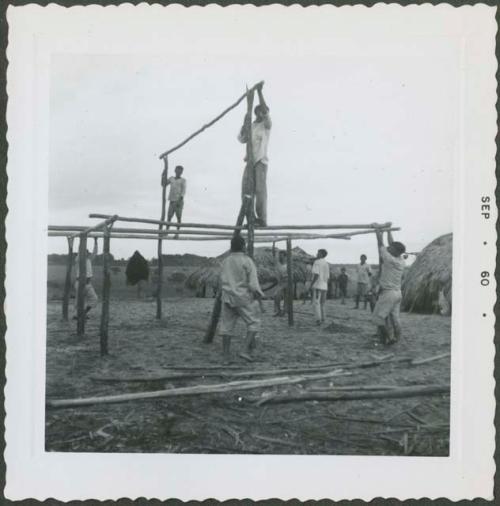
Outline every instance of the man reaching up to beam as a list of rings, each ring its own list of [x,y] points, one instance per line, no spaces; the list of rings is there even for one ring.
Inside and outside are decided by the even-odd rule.
[[[380,254],[381,270],[379,281],[379,296],[374,308],[373,314],[374,322],[377,326],[379,336],[383,344],[389,345],[393,344],[399,340],[401,336],[400,309],[400,304],[402,299],[401,288],[401,281],[405,266],[405,262],[402,256],[405,252],[405,245],[400,242],[394,241],[391,232],[387,230],[387,235],[389,246],[385,248],[383,240],[383,233],[378,226],[375,230]]]
[[[170,189],[168,198],[169,204],[167,215],[167,221],[170,222],[175,214],[178,223],[181,223],[183,207],[184,205],[184,198],[186,191],[186,179],[182,177],[184,169],[181,165],[175,166],[175,177],[169,177],[165,185],[170,185]],[[178,240],[178,233],[173,237]],[[166,226],[167,230],[170,226]],[[178,226],[176,230],[180,230]]]
[[[269,114],[269,109],[265,102],[262,91],[263,83],[259,83],[257,90],[259,97],[259,104],[254,108],[255,120],[250,126],[251,132],[253,163],[253,167],[246,165],[242,182],[242,201],[246,195],[252,195],[251,178],[251,170],[254,170],[255,178],[255,194],[256,198],[255,213],[256,215],[255,226],[267,226],[267,176],[268,162],[267,151],[272,123]],[[250,122],[248,115],[245,115],[245,119],[237,139],[242,143],[246,143],[249,137],[247,126]]]
[[[223,356],[224,364],[230,364],[230,342],[238,318],[242,318],[246,325],[247,330],[246,343],[246,352],[240,353],[241,357],[248,361],[253,361],[253,351],[256,345],[256,336],[260,326],[260,316],[258,312],[259,303],[264,295],[259,284],[256,267],[252,259],[245,254],[245,240],[238,234],[231,241],[231,253],[223,262],[221,276],[222,301],[221,318],[221,328],[220,332],[223,342]]]

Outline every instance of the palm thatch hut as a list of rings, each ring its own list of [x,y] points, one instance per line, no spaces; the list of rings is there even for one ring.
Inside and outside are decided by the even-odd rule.
[[[191,289],[196,291],[199,296],[212,295],[217,288],[223,260],[231,253],[228,251],[223,254],[210,260],[208,264],[197,269],[190,274],[186,281],[186,286]],[[265,291],[274,287],[278,279],[278,277],[275,266],[275,259],[278,255],[279,249],[274,250],[276,257],[273,254],[273,248],[269,247],[262,247],[254,249],[254,260],[256,264],[258,273],[259,281]],[[303,283],[310,279],[311,266],[314,258],[299,247],[292,248],[293,270],[293,278],[294,284]]]
[[[450,314],[452,302],[452,233],[438,237],[423,249],[406,273],[403,280],[402,290],[403,296],[402,309],[409,312]]]

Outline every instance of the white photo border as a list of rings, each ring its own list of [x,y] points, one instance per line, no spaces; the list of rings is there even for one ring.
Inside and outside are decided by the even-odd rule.
[[[122,53],[156,52],[159,41],[146,35],[156,30],[161,34],[161,16],[216,16],[223,8],[242,13],[265,8],[270,16],[279,16],[283,9],[302,12],[304,7],[275,5],[264,7],[246,5],[193,7],[149,5],[93,6],[65,8],[52,4],[46,7],[30,5],[8,8],[9,37],[7,82],[8,100],[8,197],[5,310],[7,317],[6,347],[6,481],[5,496],[11,500],[55,498],[61,500],[110,499],[146,497],[162,499],[251,498],[255,500],[277,497],[284,499],[372,499],[376,497],[472,499],[478,497],[493,498],[495,431],[493,423],[495,410],[493,365],[496,288],[495,278],[496,244],[495,166],[497,121],[496,105],[495,8],[483,4],[457,8],[446,5],[408,6],[377,4],[369,9],[362,6],[339,8],[356,9],[359,16],[387,17],[402,8],[445,19],[447,15],[462,16],[461,32],[463,81],[461,90],[460,167],[454,188],[454,270],[452,338],[450,457],[391,457],[111,454],[48,453],[44,451],[47,214],[48,210],[48,101],[50,57],[55,53]],[[329,15],[336,6],[309,7],[321,15]],[[489,286],[481,286],[481,272],[489,272]],[[433,22],[426,29],[438,29]]]

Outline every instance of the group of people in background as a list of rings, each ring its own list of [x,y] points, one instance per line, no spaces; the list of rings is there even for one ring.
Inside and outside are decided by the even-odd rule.
[[[361,255],[360,262],[356,267],[356,276],[355,309],[359,309],[362,301],[365,309],[370,305],[379,340],[386,345],[395,344],[401,337],[400,308],[401,298],[401,285],[405,264],[403,256],[405,252],[405,245],[394,240],[390,231],[387,232],[388,245],[384,245],[383,232],[375,225],[380,261],[379,272],[375,275],[367,262],[366,254]],[[230,363],[230,344],[236,322],[240,318],[245,322],[247,329],[245,351],[239,355],[246,360],[252,361],[263,310],[262,301],[264,294],[258,280],[257,269],[254,262],[245,254],[245,241],[239,234],[231,242],[231,253],[222,264],[221,282],[222,298],[221,327],[220,333],[223,340],[224,362]],[[325,305],[330,277],[330,267],[326,259],[328,252],[324,249],[319,249],[312,265],[312,278],[307,287],[311,295],[316,323],[320,327],[326,320]],[[284,303],[288,294],[288,276],[285,252],[279,251],[276,262],[276,269],[278,280],[274,301],[275,316],[284,315]],[[336,279],[344,305],[349,279],[344,266]]]

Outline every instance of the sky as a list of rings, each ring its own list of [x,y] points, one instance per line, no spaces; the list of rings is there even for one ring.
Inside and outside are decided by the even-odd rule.
[[[403,229],[395,237],[406,244],[408,251],[419,251],[438,236],[452,231],[453,173],[456,165],[459,88],[459,43],[444,30],[427,34],[424,21],[401,10],[397,23],[376,26],[374,36],[367,37],[354,17],[337,10],[308,27],[308,18],[284,15],[278,24],[261,12],[244,18],[222,9],[211,24],[186,11],[174,19],[165,18],[166,41],[155,53],[115,54],[57,54],[52,57],[50,75],[49,224],[54,225],[94,225],[89,212],[159,219],[161,210],[161,174],[163,166],[157,155],[173,146],[220,113],[242,94],[246,86],[262,80],[273,123],[269,147],[268,192],[268,224],[326,224],[392,222]],[[170,167],[184,165],[187,188],[183,219],[190,222],[234,224],[239,209],[244,147],[236,139],[245,112],[244,103],[170,157]],[[355,263],[364,252],[372,263],[377,261],[375,237],[367,234],[348,241],[323,240],[294,242],[311,254],[321,247],[328,249],[330,263]],[[212,256],[226,251],[226,242],[166,241],[163,251],[173,254],[191,253]],[[155,241],[112,240],[112,254],[126,259],[137,249],[149,259],[157,254]],[[66,253],[65,238],[50,238],[49,252]]]

